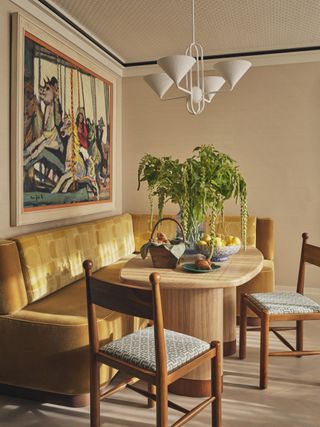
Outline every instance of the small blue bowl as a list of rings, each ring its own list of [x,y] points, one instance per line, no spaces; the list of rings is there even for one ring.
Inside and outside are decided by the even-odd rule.
[[[229,246],[215,247],[211,261],[218,262],[222,262],[227,260],[229,256],[233,255],[239,251],[241,247],[241,245],[231,245]],[[202,254],[206,256],[209,256],[209,251],[199,246],[198,247],[198,251]]]

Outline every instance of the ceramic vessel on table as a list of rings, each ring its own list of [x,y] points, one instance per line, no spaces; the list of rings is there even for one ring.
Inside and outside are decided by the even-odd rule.
[[[241,247],[241,245],[231,245],[229,246],[215,247],[214,250],[211,260],[215,262],[222,262],[227,260],[229,256],[233,255],[239,251]],[[198,247],[198,252],[206,256],[209,256],[209,250],[203,248],[199,246]]]

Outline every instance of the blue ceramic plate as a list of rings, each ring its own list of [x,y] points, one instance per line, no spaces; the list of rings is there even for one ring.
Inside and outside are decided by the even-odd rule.
[[[220,268],[220,266],[218,265],[211,265],[211,270],[203,269],[197,269],[194,263],[187,263],[182,265],[182,269],[187,272],[198,273],[209,273],[214,271],[215,270]]]

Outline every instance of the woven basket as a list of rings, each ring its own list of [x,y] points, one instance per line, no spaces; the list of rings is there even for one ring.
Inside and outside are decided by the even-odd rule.
[[[170,251],[166,249],[162,246],[150,246],[149,250],[152,260],[154,267],[159,268],[164,268],[175,269],[179,261],[179,259],[174,256]],[[176,220],[172,218],[163,218],[158,220],[154,226],[151,234],[150,241],[152,241],[155,232],[159,224],[163,221],[167,220],[174,221],[179,227],[182,233],[183,243],[185,243],[185,237],[183,229],[180,223]]]

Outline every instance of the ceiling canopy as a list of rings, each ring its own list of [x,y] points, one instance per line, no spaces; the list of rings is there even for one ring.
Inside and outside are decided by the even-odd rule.
[[[65,14],[75,23],[80,26],[116,55],[124,64],[151,61],[163,56],[184,53],[192,37],[192,17],[191,0],[89,0],[50,0],[50,4]],[[202,45],[207,55],[215,55],[307,47],[313,47],[320,44],[320,0],[195,0],[197,39]]]

